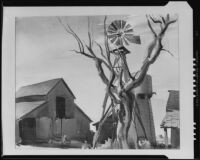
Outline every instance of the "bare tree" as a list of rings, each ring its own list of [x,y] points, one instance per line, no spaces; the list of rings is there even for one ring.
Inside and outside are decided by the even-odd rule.
[[[99,76],[106,87],[106,91],[104,101],[102,106],[103,110],[102,112],[102,116],[100,120],[98,130],[94,137],[93,143],[93,147],[95,148],[99,140],[100,135],[102,130],[102,126],[105,121],[109,115],[113,112],[113,109],[119,106],[118,119],[117,140],[119,144],[120,148],[129,149],[130,147],[128,140],[128,133],[131,123],[135,118],[133,113],[136,104],[135,102],[135,98],[131,92],[132,90],[140,85],[145,77],[150,66],[152,64],[156,61],[162,51],[166,51],[171,54],[170,52],[163,48],[162,40],[167,30],[170,25],[176,22],[176,20],[170,20],[169,14],[165,17],[161,16],[157,19],[156,19],[149,15],[146,16],[149,29],[153,35],[153,39],[148,47],[146,56],[144,61],[140,69],[135,73],[137,74],[132,75],[127,64],[126,58],[122,56],[120,58],[122,62],[122,67],[118,67],[116,62],[120,59],[115,58],[114,62],[111,61],[111,56],[112,56],[107,34],[107,29],[106,23],[107,17],[105,17],[104,22],[104,43],[105,51],[102,46],[91,38],[91,34],[89,30],[88,33],[89,43],[85,45],[79,37],[68,24],[66,25],[63,24],[61,19],[58,18],[59,22],[62,24],[66,31],[74,37],[77,42],[79,47],[78,50],[72,50],[76,53],[84,56],[94,61],[96,68],[98,72]],[[97,56],[93,49],[94,45],[98,46],[99,50],[101,56]],[[152,23],[160,26],[160,30],[156,32],[152,25]],[[110,97],[111,103],[107,108],[107,102]],[[109,70],[109,76],[106,76],[105,69]],[[135,139],[135,148],[137,148],[137,142]],[[122,78],[126,76],[126,80]],[[116,81],[118,82],[116,86]]]

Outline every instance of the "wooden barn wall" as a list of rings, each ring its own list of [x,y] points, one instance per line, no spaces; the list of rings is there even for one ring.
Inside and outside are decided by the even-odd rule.
[[[52,133],[51,137],[53,137],[53,135],[58,135],[58,136],[62,135],[58,133],[59,124],[57,120],[56,122],[56,97],[59,96],[65,98],[65,103],[66,109],[65,109],[67,117],[73,117],[74,115],[74,108],[72,104],[74,103],[74,101],[73,97],[67,89],[63,82],[61,81],[60,81],[47,96],[48,108],[48,110],[53,122],[52,127]]]
[[[77,129],[79,136],[79,137],[84,139],[87,135],[90,129],[90,122],[87,117],[84,117],[86,116],[82,113],[81,112],[79,109],[75,108],[76,110],[75,114],[75,118],[77,123]]]
[[[19,121],[17,119],[15,122],[15,140],[16,144],[20,143],[21,140],[19,130]]]
[[[171,142],[172,148],[179,148],[180,146],[180,129],[178,128],[171,128]]]
[[[87,136],[89,131],[90,131],[90,122],[76,107],[75,109],[74,118],[72,119],[63,119],[62,122],[62,135],[64,135],[64,134],[71,139],[80,140],[85,140]],[[57,135],[61,135],[61,120],[59,119],[57,119],[55,123],[56,123],[54,129],[54,133]]]
[[[65,110],[67,115],[71,116],[72,118],[73,116],[73,106],[70,104],[73,104],[74,100],[72,96],[62,81],[60,81],[53,89],[48,95],[47,98],[48,103],[49,107],[49,112],[51,116],[51,117],[56,118],[56,98],[57,96],[61,96],[61,97],[65,98],[66,108]]]
[[[49,138],[50,139],[52,128],[51,130],[51,126],[52,122],[50,118],[46,117],[39,117],[41,118],[37,118],[36,121],[36,135],[37,141],[44,141],[48,142]]]

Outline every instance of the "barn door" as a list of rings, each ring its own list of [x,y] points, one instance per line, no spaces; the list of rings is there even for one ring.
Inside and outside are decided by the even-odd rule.
[[[56,117],[60,119],[65,118],[65,98],[61,97],[56,97]]]
[[[22,140],[22,144],[33,144],[35,142],[36,134],[36,122],[35,118],[26,118],[20,121],[19,122],[20,136]]]

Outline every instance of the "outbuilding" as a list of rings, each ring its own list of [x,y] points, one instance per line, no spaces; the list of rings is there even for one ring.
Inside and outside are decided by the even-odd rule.
[[[168,143],[169,141],[168,132],[171,131],[171,144],[172,148],[179,148],[180,146],[180,124],[179,101],[179,91],[175,90],[169,90],[169,97],[167,103],[166,110],[166,114],[164,118],[161,123],[161,128],[165,129],[164,130],[165,136],[165,144],[167,148],[169,144]]]

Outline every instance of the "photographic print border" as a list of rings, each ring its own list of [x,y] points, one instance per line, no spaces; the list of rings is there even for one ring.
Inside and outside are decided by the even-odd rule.
[[[157,158],[155,157],[148,157],[153,155],[151,155],[142,157],[140,156],[136,156],[132,155],[130,156],[131,155],[127,156],[127,158],[130,157],[128,158],[132,157],[134,158],[135,156],[136,160],[138,158],[148,158],[146,157],[153,158]],[[77,158],[81,158],[82,156],[83,155],[76,156],[78,157],[70,156],[65,156],[61,155],[63,156],[58,156],[61,158],[70,158],[68,159]],[[197,41],[195,41],[194,45],[194,58],[196,55],[197,62],[198,60],[197,55],[195,53],[196,53],[195,44],[196,42],[196,46],[199,39],[198,40],[198,36],[196,36],[196,39]],[[200,126],[199,125],[199,120],[197,116],[193,117],[196,119],[196,127]],[[199,112],[199,108],[197,106],[194,110],[195,115]],[[198,100],[197,102],[198,97],[197,97],[196,98],[196,102],[194,102],[194,106],[195,104],[194,108],[196,106],[198,105]],[[33,157],[32,155],[32,158],[36,157],[34,158],[38,159],[36,158],[41,158],[41,157],[45,158],[45,156],[41,155],[39,157],[35,156]],[[198,143],[199,138],[199,134],[196,134],[196,140]],[[18,158],[27,158],[30,156],[18,156]],[[198,150],[199,146],[199,145],[195,143],[194,142],[195,148],[195,149],[197,148]],[[58,157],[56,158],[57,157],[53,155],[48,157],[49,158],[55,158],[57,159]],[[137,3],[135,4],[131,4],[134,6],[140,5],[142,4]],[[106,156],[102,156],[102,158],[110,157],[108,155]],[[118,156],[116,157],[115,155],[114,157],[110,156],[112,160],[112,158],[117,158]],[[8,158],[7,157],[9,158],[9,156],[4,156],[4,158]],[[198,96],[198,92],[196,90],[196,95]],[[87,158],[91,157],[93,156],[89,156]],[[159,158],[163,158],[165,157],[161,157]],[[10,158],[13,157],[12,155]],[[52,6],[54,6],[53,3]],[[95,157],[96,156],[92,157],[95,158]],[[144,5],[146,6],[145,3]],[[10,3],[9,5],[11,5]],[[154,3],[153,5],[155,5]],[[121,6],[123,6],[122,4]],[[25,2],[24,3],[25,5]]]

